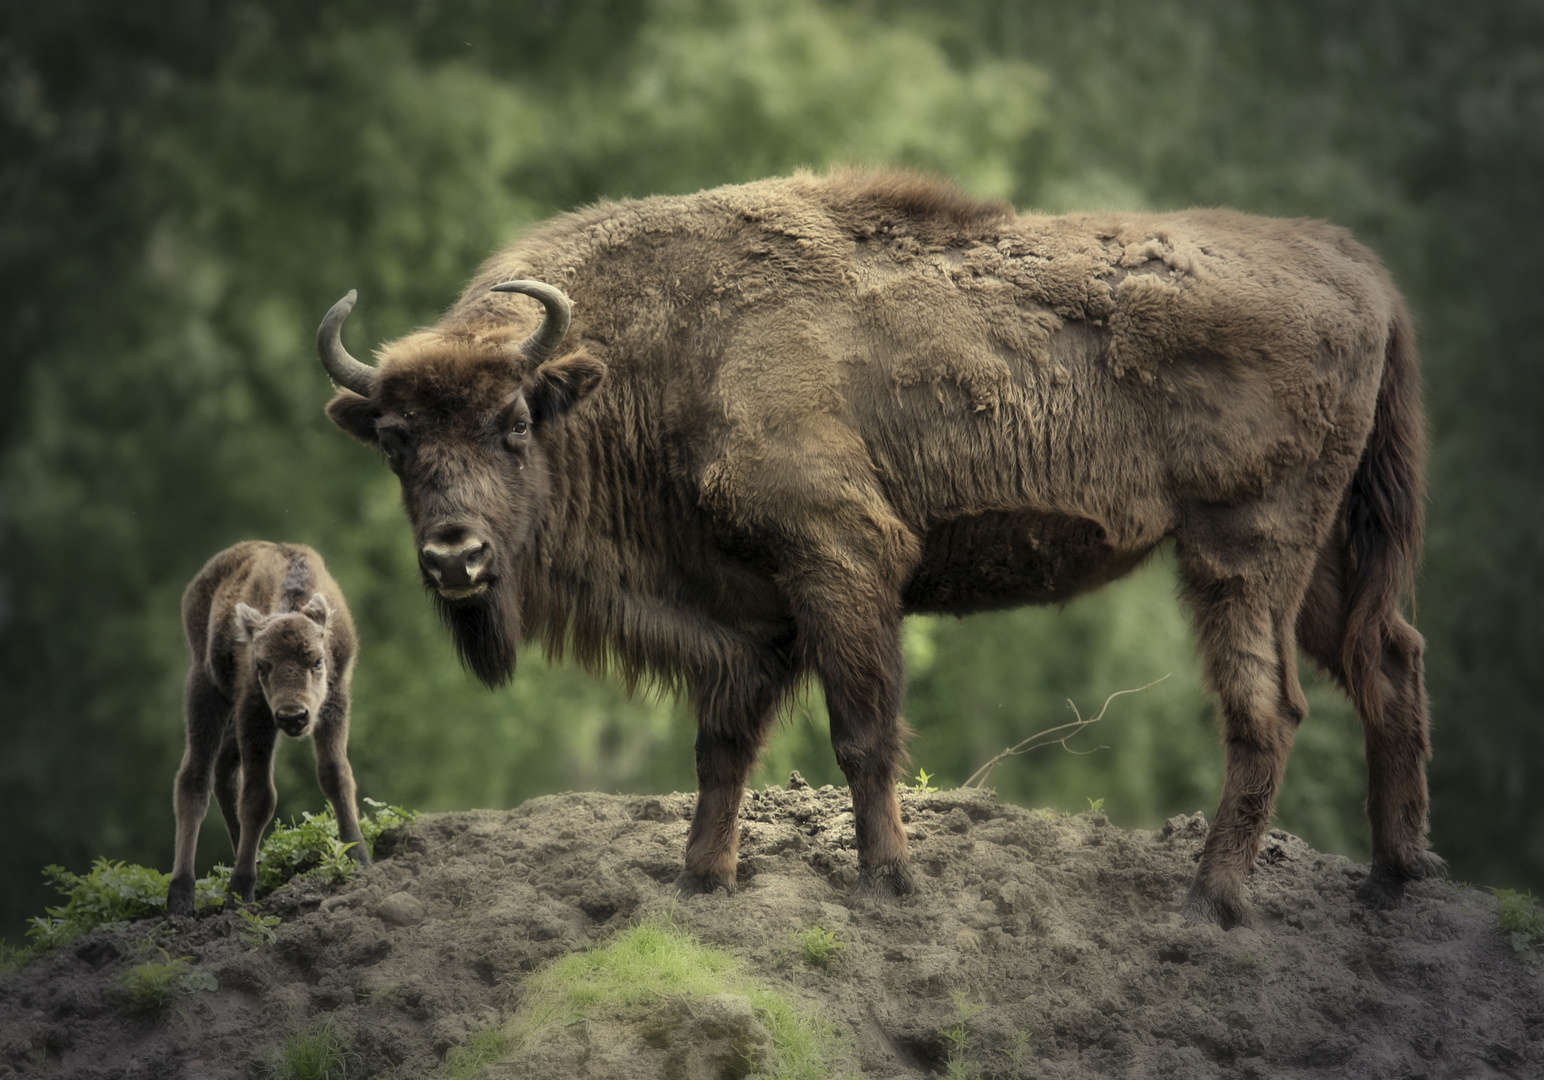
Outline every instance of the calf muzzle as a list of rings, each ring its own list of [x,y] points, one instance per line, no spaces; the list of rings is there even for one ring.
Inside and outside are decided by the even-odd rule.
[[[280,729],[288,736],[298,738],[306,734],[309,727],[311,715],[309,710],[303,707],[292,706],[279,708],[274,710],[275,719]]]

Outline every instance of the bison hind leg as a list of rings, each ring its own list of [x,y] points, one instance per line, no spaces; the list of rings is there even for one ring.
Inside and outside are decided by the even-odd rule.
[[[1445,876],[1447,868],[1445,860],[1427,849],[1410,861],[1402,863],[1375,857],[1367,877],[1357,889],[1355,894],[1358,901],[1375,910],[1392,910],[1402,905],[1406,887],[1410,882]]]
[[[852,895],[854,899],[875,901],[881,903],[889,902],[911,895],[915,890],[913,875],[908,863],[899,862],[886,865],[860,865],[858,883]]]
[[[1341,686],[1355,705],[1363,727],[1368,769],[1367,812],[1372,833],[1373,855],[1371,871],[1357,891],[1358,900],[1377,910],[1399,907],[1408,883],[1443,875],[1446,863],[1429,849],[1426,835],[1428,804],[1425,764],[1430,755],[1422,638],[1392,606],[1365,626],[1367,645],[1348,654],[1367,656],[1363,672],[1347,671],[1348,629],[1344,554],[1338,543],[1321,550],[1314,578],[1298,619],[1297,632],[1304,651]],[[1376,688],[1363,685],[1370,679],[1377,679]]]

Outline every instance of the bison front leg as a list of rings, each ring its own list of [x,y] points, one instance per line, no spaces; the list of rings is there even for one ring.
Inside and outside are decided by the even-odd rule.
[[[825,690],[833,750],[851,791],[859,860],[858,895],[884,900],[910,894],[914,889],[895,786],[906,762],[905,741],[910,731],[899,715],[903,670],[898,638],[899,622],[871,621],[848,626],[842,633],[820,634],[814,661]]]
[[[695,749],[698,797],[688,837],[684,871],[675,887],[685,895],[711,892],[718,888],[735,891],[738,836],[738,812],[746,782],[764,744],[766,733],[792,676],[784,650],[772,650],[777,655],[760,664],[754,662],[693,680],[690,691],[698,712],[698,729]]]

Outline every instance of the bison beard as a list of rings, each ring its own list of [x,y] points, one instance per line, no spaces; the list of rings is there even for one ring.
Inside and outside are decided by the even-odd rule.
[[[784,697],[810,675],[824,686],[834,748],[853,795],[861,891],[903,894],[911,882],[893,778],[905,755],[899,622],[913,612],[953,614],[1067,600],[1128,572],[1161,544],[1170,544],[1222,720],[1227,778],[1184,912],[1230,926],[1250,917],[1244,893],[1306,704],[1297,673],[1300,652],[1330,674],[1358,707],[1367,749],[1373,865],[1360,897],[1377,908],[1398,905],[1406,883],[1441,868],[1426,844],[1428,740],[1421,639],[1400,609],[1420,549],[1423,456],[1419,369],[1405,305],[1375,256],[1334,226],[1214,211],[1045,217],[977,201],[921,177],[838,172],[588,208],[541,226],[491,258],[441,322],[384,347],[378,367],[354,361],[340,343],[351,292],[318,328],[319,358],[341,388],[328,415],[363,443],[387,449],[411,519],[464,539],[469,522],[487,522],[502,573],[476,601],[435,600],[464,664],[491,687],[509,680],[522,633],[592,668],[684,691],[697,712],[698,800],[685,855],[688,888],[735,887],[740,795]]]
[[[507,683],[513,677],[520,640],[520,617],[516,598],[501,579],[475,600],[449,601],[432,588],[428,590],[443,623],[451,635],[458,658],[482,682],[490,688],[496,688]]]

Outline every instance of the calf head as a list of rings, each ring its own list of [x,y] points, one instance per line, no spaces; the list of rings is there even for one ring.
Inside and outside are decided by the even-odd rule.
[[[326,639],[326,625],[331,613],[328,601],[318,592],[297,612],[265,614],[242,602],[235,607],[236,639],[249,647],[259,686],[280,730],[292,737],[301,738],[311,733],[326,697],[330,662]]]
[[[318,346],[324,366],[341,389],[327,407],[328,416],[343,430],[381,452],[400,481],[403,503],[413,529],[421,580],[450,631],[461,660],[487,685],[499,685],[512,675],[520,636],[519,571],[548,499],[554,452],[553,435],[562,416],[601,383],[605,366],[582,351],[554,356],[569,323],[570,302],[559,290],[535,281],[512,281],[494,288],[536,297],[547,312],[532,335],[517,341],[504,323],[477,330],[430,330],[411,335],[384,349],[380,367],[367,366],[347,354],[341,343],[341,325],[355,302],[353,291],[333,307],[318,331]]]

